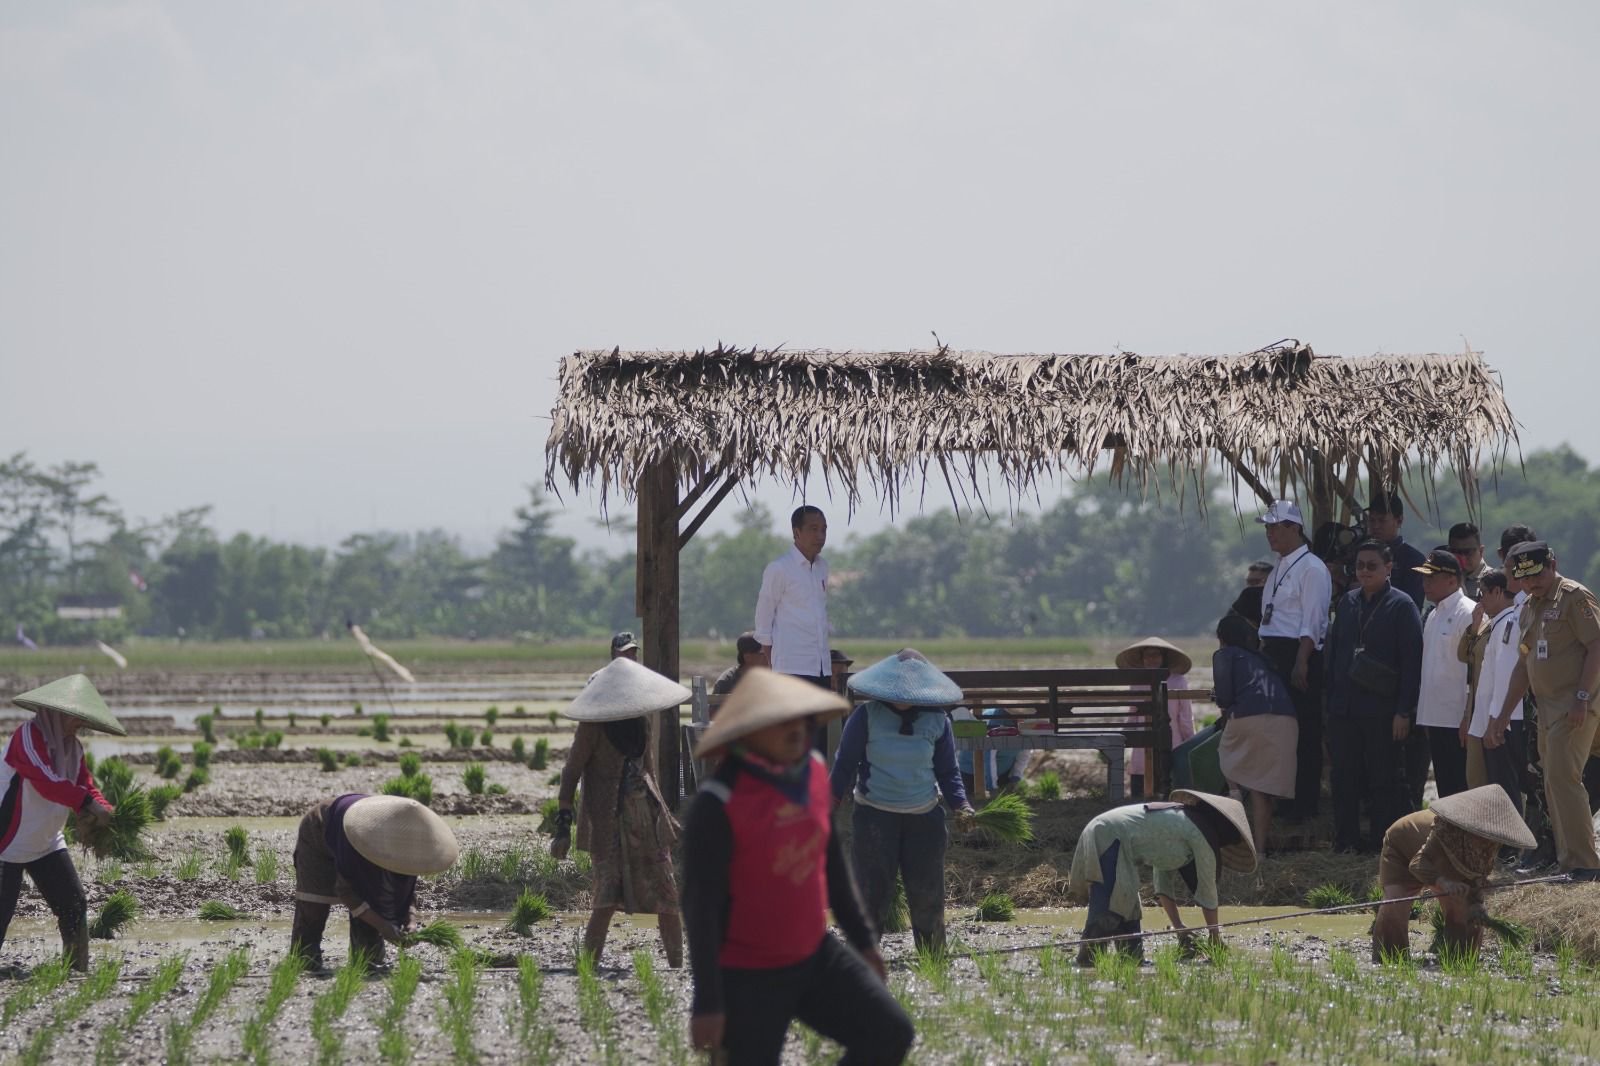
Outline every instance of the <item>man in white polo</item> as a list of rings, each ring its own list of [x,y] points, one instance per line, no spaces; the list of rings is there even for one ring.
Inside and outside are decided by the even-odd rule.
[[[827,522],[820,508],[803,504],[790,516],[794,547],[765,568],[756,609],[754,635],[773,670],[804,679],[831,690],[833,673],[826,596],[829,570],[820,554],[826,542]]]
[[[1308,550],[1301,511],[1294,502],[1279,500],[1256,520],[1265,527],[1266,538],[1277,559],[1263,589],[1262,622],[1259,631],[1262,651],[1287,681],[1299,726],[1296,756],[1296,790],[1287,818],[1295,821],[1316,817],[1321,792],[1323,733],[1321,690],[1321,650],[1327,634],[1332,587],[1327,567]]]

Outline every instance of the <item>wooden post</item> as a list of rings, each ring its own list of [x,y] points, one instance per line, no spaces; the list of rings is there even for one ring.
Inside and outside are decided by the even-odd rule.
[[[679,680],[679,563],[678,488],[674,469],[664,461],[647,466],[639,480],[637,541],[638,593],[637,609],[642,621],[642,664],[673,680]],[[658,784],[665,799],[675,810],[679,797],[681,747],[679,709],[664,710],[658,731]]]

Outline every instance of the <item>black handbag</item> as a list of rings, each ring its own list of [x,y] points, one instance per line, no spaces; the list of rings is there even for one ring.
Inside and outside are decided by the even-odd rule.
[[[1371,654],[1364,647],[1357,649],[1351,661],[1348,672],[1349,679],[1353,684],[1367,692],[1382,697],[1393,697],[1398,693],[1400,679],[1399,670]]]

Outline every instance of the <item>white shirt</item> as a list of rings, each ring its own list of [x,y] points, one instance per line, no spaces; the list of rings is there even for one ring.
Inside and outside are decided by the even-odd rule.
[[[1469,727],[1469,735],[1480,738],[1485,735],[1488,721],[1499,714],[1509,689],[1510,681],[1519,657],[1519,604],[1513,603],[1494,617],[1484,637],[1484,653],[1475,692],[1473,715]],[[1520,701],[1511,715],[1511,721],[1523,720],[1523,710]]]
[[[812,563],[795,547],[765,568],[756,609],[754,629],[756,641],[771,648],[771,666],[777,672],[810,677],[831,676],[830,633],[826,601],[828,565],[821,555]]]
[[[1263,593],[1263,622],[1259,631],[1261,637],[1311,638],[1316,648],[1321,649],[1327,633],[1332,589],[1330,576],[1323,562],[1303,545],[1292,553],[1281,557],[1268,578]]]
[[[1424,622],[1420,693],[1415,721],[1418,726],[1459,728],[1467,709],[1468,687],[1468,666],[1458,658],[1457,647],[1462,635],[1470,624],[1474,603],[1460,589],[1437,603]]]

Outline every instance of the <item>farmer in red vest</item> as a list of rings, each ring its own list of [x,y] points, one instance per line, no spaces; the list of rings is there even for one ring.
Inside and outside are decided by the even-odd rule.
[[[704,784],[689,811],[685,830],[683,912],[688,934],[693,982],[691,1037],[696,1048],[722,1050],[731,1066],[779,1063],[790,1022],[796,1018],[845,1048],[845,1064],[901,1063],[915,1038],[911,1022],[889,991],[875,931],[865,915],[843,851],[831,825],[832,802],[826,765],[809,747],[816,726],[849,710],[843,699],[810,683],[760,668],[750,668],[698,745],[697,758],[723,756],[720,766]],[[827,931],[829,907],[851,948]]]

